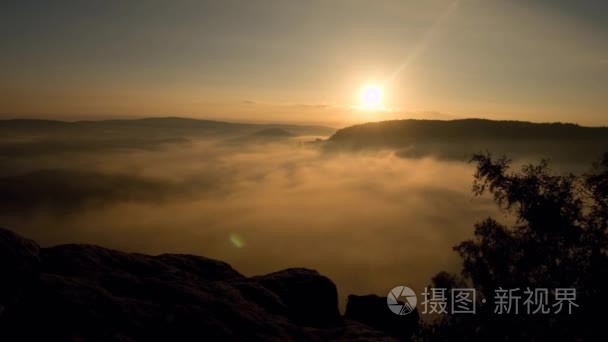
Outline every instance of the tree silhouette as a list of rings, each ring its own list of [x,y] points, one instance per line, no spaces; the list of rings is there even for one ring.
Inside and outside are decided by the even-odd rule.
[[[553,175],[547,160],[535,165],[526,165],[518,172],[511,172],[511,161],[505,157],[495,159],[489,154],[475,154],[471,161],[477,163],[473,191],[478,196],[488,193],[502,210],[515,216],[515,223],[508,227],[490,218],[476,224],[473,238],[453,247],[463,260],[462,278],[441,273],[433,280],[434,286],[459,287],[458,283],[466,283],[478,290],[477,314],[473,316],[448,315],[426,328],[427,340],[569,340],[585,340],[597,338],[603,331],[602,314],[608,301],[608,152],[588,173],[580,175]],[[550,314],[528,314],[522,305],[525,299],[523,291],[527,289],[548,289],[549,307],[554,304],[555,288],[576,288],[576,305],[570,315],[566,309],[555,315],[554,309]],[[497,315],[492,301],[498,288],[509,289],[520,288],[519,314]],[[486,305],[480,302],[487,298]]]

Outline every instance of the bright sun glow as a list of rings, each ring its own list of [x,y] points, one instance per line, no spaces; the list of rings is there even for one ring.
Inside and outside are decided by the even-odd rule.
[[[383,95],[383,90],[381,86],[375,85],[368,85],[363,87],[362,87],[360,95],[360,108],[368,110],[379,110],[383,109],[383,103],[382,105]]]

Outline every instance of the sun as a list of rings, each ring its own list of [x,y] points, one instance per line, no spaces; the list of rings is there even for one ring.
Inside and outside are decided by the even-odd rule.
[[[360,97],[360,108],[367,110],[379,110],[383,109],[383,87],[376,85],[366,85],[361,88]]]

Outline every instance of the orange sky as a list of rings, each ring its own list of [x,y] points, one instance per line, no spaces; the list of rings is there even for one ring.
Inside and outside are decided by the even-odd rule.
[[[488,0],[374,1],[355,0],[349,1],[216,2],[152,1],[145,6],[129,1],[43,3],[15,2],[0,10],[0,47],[0,118],[33,117],[72,119],[155,116],[185,116],[229,120],[321,123],[338,126],[357,122],[409,117],[434,118],[479,117],[541,121],[566,121],[589,125],[608,125],[608,8],[600,2],[584,5],[569,1],[500,1]],[[356,110],[361,86],[374,83],[384,87],[384,106],[391,110],[373,112]]]

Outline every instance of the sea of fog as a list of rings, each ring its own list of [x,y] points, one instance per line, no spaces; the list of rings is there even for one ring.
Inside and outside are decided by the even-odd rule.
[[[337,285],[342,306],[348,294],[386,294],[394,286],[405,285],[421,290],[439,270],[459,271],[461,261],[451,247],[472,236],[474,223],[492,215],[503,222],[509,218],[498,212],[490,198],[475,198],[471,192],[474,165],[456,161],[442,161],[431,158],[406,159],[388,151],[357,153],[327,153],[317,146],[292,139],[279,142],[250,144],[198,139],[186,143],[170,144],[158,148],[87,152],[83,151],[50,153],[12,159],[10,167],[3,170],[4,182],[10,182],[13,190],[23,196],[13,209],[0,212],[2,224],[46,246],[64,243],[92,243],[119,250],[154,254],[167,253],[188,253],[224,260],[246,275],[263,274],[291,267],[312,268],[331,278]]]

